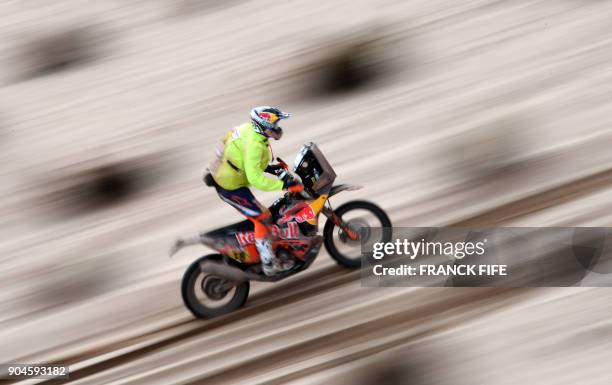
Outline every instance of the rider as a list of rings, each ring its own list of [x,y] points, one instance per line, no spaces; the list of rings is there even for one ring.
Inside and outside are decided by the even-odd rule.
[[[269,142],[269,137],[277,140],[281,138],[283,132],[282,128],[278,125],[281,120],[289,118],[290,114],[283,112],[277,108],[266,106],[252,108],[250,115],[250,121],[230,130],[217,150],[217,158],[209,168],[213,183],[220,198],[246,216],[254,225],[255,244],[260,256],[264,273],[269,276],[292,268],[294,260],[283,261],[276,257],[272,247],[270,226],[272,218],[269,210],[256,199],[250,190],[251,186],[264,191],[272,191],[287,190],[294,193],[303,191],[303,185],[291,178],[271,179],[264,176],[264,171],[280,176],[283,166],[269,164],[272,158],[272,151]],[[178,240],[176,246],[180,247],[192,242],[188,240]]]

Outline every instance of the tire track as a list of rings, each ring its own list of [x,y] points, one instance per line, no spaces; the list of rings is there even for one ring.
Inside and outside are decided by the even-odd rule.
[[[324,271],[322,277],[331,276],[332,279],[313,286],[307,287],[290,294],[272,297],[272,293],[263,296],[263,302],[254,306],[249,306],[227,315],[216,318],[207,322],[203,325],[128,352],[71,372],[69,381],[78,380],[158,351],[168,346],[214,330],[245,318],[266,312],[288,302],[295,302],[305,298],[354,281],[360,275],[358,271],[348,273],[338,276],[334,274],[337,270],[334,265],[329,269]],[[175,329],[180,326],[197,321],[192,320],[177,324],[109,346],[102,350],[91,351],[86,354],[68,357],[70,360],[59,359],[51,362],[73,365],[88,359],[117,350],[127,348],[149,339],[162,332]],[[41,383],[46,384],[55,384],[66,383],[66,381],[52,379]],[[312,280],[305,277],[300,282]],[[298,282],[290,287],[299,287]],[[266,298],[271,298],[268,302]]]
[[[493,226],[558,205],[580,198],[605,188],[612,187],[612,169],[606,169],[606,170],[569,182],[560,185],[496,207],[479,214],[454,223],[449,225],[450,227]]]
[[[250,296],[245,307],[231,314],[208,321],[206,325],[201,325],[186,333],[200,334],[196,331],[204,332],[215,329],[241,319],[246,314],[251,316],[264,312],[286,300],[298,300],[306,297],[308,292],[313,290],[318,292],[317,286],[309,287],[304,284],[321,281],[328,278],[335,279],[347,274],[347,270],[336,265],[332,265],[320,269],[315,273],[296,277],[278,287],[278,290],[268,289]],[[183,321],[173,323],[122,341],[101,346],[97,348],[84,351],[77,354],[65,356],[51,362],[55,364],[66,364],[70,365],[121,349],[141,343],[146,340],[177,329],[190,324],[197,324],[203,321],[194,319],[191,315]],[[277,297],[280,290],[282,297]],[[341,283],[346,281],[342,278]],[[329,287],[326,283],[324,288]]]
[[[522,289],[511,289],[489,288],[481,290],[473,290],[468,294],[452,294],[446,298],[408,309],[371,321],[366,322],[270,352],[242,361],[236,362],[212,374],[192,379],[186,385],[205,384],[236,383],[242,378],[255,376],[258,371],[265,372],[271,369],[307,360],[319,355],[331,346],[335,352],[353,345],[364,344],[381,339],[391,338],[391,341],[385,341],[374,346],[359,350],[349,355],[303,369],[301,373],[293,373],[276,379],[271,383],[280,383],[306,375],[322,369],[337,366],[354,359],[362,358],[404,344],[448,327],[452,318],[445,318],[442,323],[421,331],[413,332],[411,327],[421,324],[441,314],[473,305],[477,307],[483,303],[492,304],[488,311],[499,309],[507,304],[506,300],[526,292]],[[395,334],[407,333],[405,337],[395,338]],[[479,307],[479,314],[483,313]]]

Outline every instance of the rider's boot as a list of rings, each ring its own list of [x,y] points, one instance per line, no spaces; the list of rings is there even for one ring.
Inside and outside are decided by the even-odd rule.
[[[263,271],[266,276],[272,276],[290,269],[294,266],[294,261],[289,259],[289,260],[280,259],[275,256],[272,246],[272,243],[270,239],[264,238],[266,239],[256,239],[255,244],[258,251],[261,259],[262,267]]]

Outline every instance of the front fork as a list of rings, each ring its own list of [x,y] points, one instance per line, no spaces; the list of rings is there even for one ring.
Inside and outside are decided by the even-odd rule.
[[[347,237],[352,240],[355,241],[359,240],[359,233],[351,228],[348,223],[344,222],[341,217],[335,214],[335,213],[329,204],[326,204],[322,209],[322,213],[327,217],[346,234]]]

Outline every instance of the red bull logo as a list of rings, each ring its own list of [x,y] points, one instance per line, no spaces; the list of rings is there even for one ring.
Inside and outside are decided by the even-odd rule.
[[[298,223],[302,223],[315,218],[316,214],[313,209],[308,203],[301,202],[286,210],[282,215],[278,222],[278,224],[292,223],[289,221],[294,221]]]
[[[299,237],[299,228],[296,222],[291,222],[285,227],[281,228],[275,224],[271,228],[271,232],[272,236],[285,239],[295,239]],[[254,232],[237,232],[235,235],[238,242],[240,246],[244,246],[256,243],[255,242],[255,237]]]
[[[259,112],[259,117],[265,120],[270,123],[275,123],[279,118],[276,114],[272,113],[265,112],[261,112],[260,114]]]

